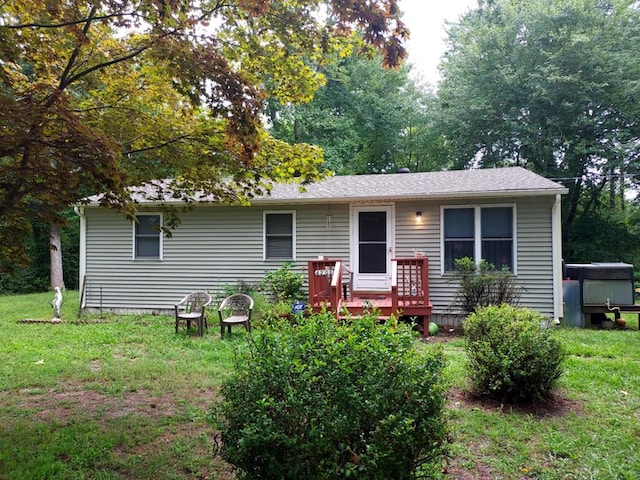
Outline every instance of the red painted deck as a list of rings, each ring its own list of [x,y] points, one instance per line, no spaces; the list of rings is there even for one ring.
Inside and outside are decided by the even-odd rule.
[[[388,317],[392,315],[401,315],[423,317],[423,332],[428,335],[428,324],[432,309],[432,305],[429,298],[428,277],[428,258],[398,258],[393,260],[392,287],[390,292],[349,292],[350,285],[343,289],[343,277],[342,262],[338,260],[312,260],[308,262],[309,282],[309,304],[314,311],[319,311],[326,307],[337,315],[343,315],[347,310],[350,315],[360,315],[367,311],[377,310],[382,317]]]
[[[373,293],[357,292],[347,299],[342,299],[341,304],[341,309],[346,309],[352,314],[359,314],[364,313],[365,310],[377,310],[384,316],[388,316],[392,315],[393,301],[391,297],[391,293]]]

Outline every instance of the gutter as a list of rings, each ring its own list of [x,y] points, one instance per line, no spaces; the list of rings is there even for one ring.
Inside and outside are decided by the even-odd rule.
[[[250,200],[250,205],[271,204],[324,204],[328,202],[339,203],[355,203],[374,202],[434,200],[455,199],[467,199],[529,197],[560,195],[568,193],[568,189],[564,188],[549,190],[545,189],[535,190],[524,190],[468,192],[452,192],[431,194],[427,193],[383,196],[335,196],[285,197],[259,197]],[[159,202],[155,201],[138,201],[139,205],[153,206],[170,205],[176,206],[185,205],[183,201],[179,200]],[[239,204],[219,203],[199,200],[198,205],[217,206],[244,206]],[[98,202],[86,205],[90,207],[99,207]]]
[[[334,202],[334,203],[375,202],[430,200],[457,199],[530,197],[556,195],[560,195],[568,193],[568,189],[545,190],[540,190],[486,191],[475,193],[465,192],[405,195],[373,196],[352,196],[295,198],[267,197],[255,198],[251,200],[251,204],[275,204],[279,203],[298,204],[308,204]]]

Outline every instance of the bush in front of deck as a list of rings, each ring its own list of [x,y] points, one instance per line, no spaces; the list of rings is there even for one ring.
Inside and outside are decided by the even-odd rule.
[[[465,347],[468,358],[467,368],[475,393],[506,402],[526,402],[542,400],[555,388],[564,368],[565,352],[563,347],[552,335],[551,330],[540,327],[546,319],[538,312],[505,304],[498,306],[489,306],[477,309],[464,323]]]
[[[329,314],[311,315],[304,323],[296,326],[283,322],[279,327],[256,331],[250,340],[248,351],[237,358],[233,375],[222,387],[224,399],[220,411],[224,458],[239,468],[246,479],[335,479],[348,478],[371,479],[409,479],[439,471],[446,444],[446,425],[443,413],[446,389],[442,376],[444,365],[443,354],[437,346],[419,348],[412,333],[402,325],[390,324],[380,325],[377,318],[370,316],[340,324]]]
[[[283,266],[266,274],[261,282],[261,286],[265,293],[275,302],[288,302],[305,299],[306,297],[303,285],[304,281],[302,273],[293,271],[293,265],[290,263],[285,263]]]

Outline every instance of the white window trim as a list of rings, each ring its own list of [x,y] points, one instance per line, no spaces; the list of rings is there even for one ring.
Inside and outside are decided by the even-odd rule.
[[[263,211],[263,233],[262,237],[263,241],[263,261],[296,261],[297,243],[297,229],[296,210],[269,210],[267,211]],[[292,214],[292,254],[291,258],[267,258],[267,230],[266,219],[269,214]]]
[[[484,208],[493,208],[508,207],[512,208],[513,213],[512,218],[512,249],[513,267],[512,272],[516,277],[518,273],[517,244],[517,204],[513,203],[502,203],[498,204],[479,204],[457,205],[441,205],[440,210],[440,254],[441,276],[451,273],[445,270],[445,264],[444,211],[448,209],[474,209],[474,256],[477,265],[480,262],[482,250],[481,223],[481,210]]]
[[[164,240],[164,236],[161,230],[159,233],[159,257],[136,257],[136,228],[137,222],[132,221],[132,259],[137,262],[154,261],[163,261]],[[164,224],[163,214],[159,212],[140,212],[136,214],[136,218],[142,216],[159,216],[159,223],[162,228]]]

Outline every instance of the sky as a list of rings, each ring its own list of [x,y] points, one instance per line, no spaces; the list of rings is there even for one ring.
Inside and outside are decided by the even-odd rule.
[[[435,86],[440,78],[437,67],[440,59],[446,48],[444,39],[446,38],[445,21],[457,21],[459,17],[470,9],[477,6],[477,0],[399,0],[400,9],[404,12],[403,20],[411,33],[411,38],[407,45],[409,54],[408,62],[412,64],[421,79]]]

